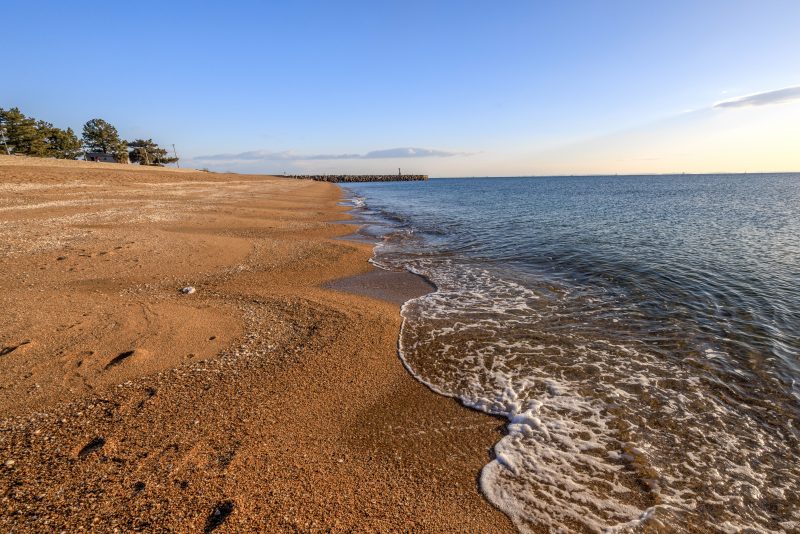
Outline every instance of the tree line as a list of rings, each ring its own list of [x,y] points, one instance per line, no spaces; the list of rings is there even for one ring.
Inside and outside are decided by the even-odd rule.
[[[77,159],[88,153],[99,153],[111,155],[119,163],[135,163],[158,166],[177,162],[179,158],[169,156],[166,149],[160,147],[150,139],[123,140],[114,126],[102,119],[97,118],[89,120],[84,124],[81,138],[70,128],[63,130],[48,122],[25,116],[17,107],[6,110],[0,107],[0,140],[4,141],[4,146],[0,146],[0,153],[17,154],[36,157],[45,157],[63,159]]]

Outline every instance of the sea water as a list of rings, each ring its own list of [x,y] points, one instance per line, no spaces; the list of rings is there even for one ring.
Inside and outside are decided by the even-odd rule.
[[[438,291],[405,303],[399,353],[410,372],[435,391],[461,400],[466,405],[507,419],[506,431],[480,475],[480,488],[491,502],[510,516],[520,531],[543,529],[555,532],[800,532],[800,174],[755,175],[617,176],[458,179],[347,185],[364,225],[361,232],[377,241],[373,262],[381,268],[413,271],[433,281]]]

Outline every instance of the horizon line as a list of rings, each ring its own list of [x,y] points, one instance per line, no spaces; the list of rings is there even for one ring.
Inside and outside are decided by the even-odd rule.
[[[469,179],[502,178],[557,178],[580,177],[611,177],[615,176],[624,177],[647,176],[704,176],[727,175],[754,175],[777,174],[800,174],[800,171],[738,171],[734,172],[726,171],[716,171],[712,172],[675,172],[653,173],[640,172],[638,173],[586,173],[564,174],[542,174],[520,175],[494,175],[450,176],[429,176],[429,179],[461,179],[465,178]]]

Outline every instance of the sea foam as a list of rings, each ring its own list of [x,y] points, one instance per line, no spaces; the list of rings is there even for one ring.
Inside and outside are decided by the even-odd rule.
[[[490,271],[456,264],[450,259],[409,260],[406,256],[401,266],[431,279],[439,290],[404,304],[399,353],[408,371],[436,392],[457,398],[470,407],[507,418],[506,433],[494,447],[494,458],[480,473],[480,487],[490,502],[506,513],[523,532],[542,526],[554,532],[620,532],[660,526],[675,531],[716,530],[722,524],[780,533],[769,508],[780,502],[788,510],[798,498],[798,471],[793,455],[797,445],[790,428],[765,427],[758,412],[721,395],[712,377],[697,376],[694,366],[664,361],[660,354],[648,352],[646,344],[616,339],[613,333],[572,325],[579,302],[573,302],[569,291],[548,290],[548,297],[520,284],[494,275]],[[400,267],[378,247],[375,263],[384,267]],[[705,358],[724,357],[713,351],[703,351]],[[765,498],[766,488],[781,488]],[[787,440],[775,439],[777,431]]]
[[[797,354],[786,329],[772,326],[754,334],[772,336],[773,353],[758,352],[746,329],[756,325],[757,301],[711,277],[709,268],[686,257],[687,243],[704,225],[683,229],[678,266],[663,266],[664,246],[635,249],[652,255],[644,267],[628,266],[609,237],[627,244],[636,229],[623,222],[642,218],[616,218],[620,198],[607,193],[618,183],[602,182],[603,190],[584,196],[583,182],[512,181],[502,182],[460,181],[437,197],[435,184],[425,184],[425,193],[396,197],[412,207],[385,218],[394,230],[382,235],[371,262],[381,268],[412,271],[433,281],[438,291],[404,303],[399,348],[405,368],[431,389],[481,411],[507,418],[506,432],[493,447],[493,459],[480,471],[480,488],[489,501],[507,514],[520,531],[587,532],[667,531],[672,532],[794,532],[800,522],[800,433],[797,428],[799,385],[787,382],[784,364]],[[549,194],[556,199],[535,212],[529,206]],[[597,206],[605,211],[575,220],[576,209],[591,210]],[[369,201],[371,213],[394,212]],[[587,240],[599,240],[604,246],[585,249]],[[598,221],[611,220],[616,226],[591,227]],[[638,237],[649,246],[654,232]],[[647,191],[645,201],[651,205],[658,200]],[[673,204],[683,193],[669,190]],[[564,260],[538,256],[561,253]],[[595,253],[583,258],[575,250]],[[566,210],[569,222],[559,221]],[[503,186],[515,193],[502,195]]]

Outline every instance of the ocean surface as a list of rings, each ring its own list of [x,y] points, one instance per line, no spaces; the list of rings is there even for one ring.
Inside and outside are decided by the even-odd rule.
[[[543,528],[555,532],[800,532],[800,175],[615,176],[460,179],[347,185],[356,211],[365,223],[359,232],[376,243],[374,264],[390,270],[409,270],[429,278],[439,290],[404,304],[399,353],[410,372],[437,392],[460,399],[465,405],[506,418],[508,427],[478,479],[485,497],[511,517],[521,532]]]

